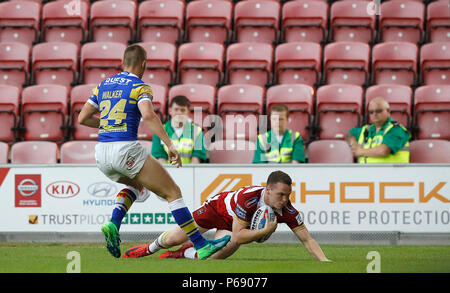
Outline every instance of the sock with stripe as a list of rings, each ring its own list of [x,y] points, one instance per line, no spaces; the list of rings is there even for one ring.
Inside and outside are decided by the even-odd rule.
[[[169,203],[169,207],[175,220],[180,227],[187,235],[194,245],[195,248],[198,249],[206,245],[207,241],[200,232],[197,225],[192,216],[189,210],[186,206],[182,197],[178,199],[173,201]]]
[[[149,245],[148,250],[152,254],[160,250],[161,249],[165,249],[167,248],[164,241],[164,238],[167,232],[167,231],[159,235],[159,237],[153,242]]]
[[[112,214],[111,220],[117,227],[119,229],[123,219],[133,203],[136,199],[136,197],[139,191],[131,186],[127,186],[127,187],[121,190],[116,197],[115,204]]]

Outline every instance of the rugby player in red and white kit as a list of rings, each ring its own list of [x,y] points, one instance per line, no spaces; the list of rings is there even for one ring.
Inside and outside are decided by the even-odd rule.
[[[235,191],[222,192],[210,198],[199,208],[193,212],[194,219],[202,233],[212,229],[217,229],[215,239],[231,234],[231,240],[224,248],[211,256],[212,259],[224,259],[231,255],[243,244],[250,243],[274,232],[278,223],[286,223],[314,258],[320,261],[329,261],[318,244],[310,235],[299,213],[292,205],[289,199],[292,188],[292,181],[289,175],[281,171],[275,171],[269,175],[266,187],[260,186],[250,186],[241,188]],[[167,249],[185,243],[188,239],[187,235],[179,227],[162,233],[154,242],[140,245],[128,249],[122,257],[127,258],[136,258],[153,254],[161,249]],[[268,205],[274,210],[276,217],[274,221],[270,221],[266,216],[266,224],[264,228],[257,230],[249,230],[249,225],[256,210],[263,205]],[[168,251],[160,255],[160,258],[196,258],[195,250],[189,241],[176,251]]]

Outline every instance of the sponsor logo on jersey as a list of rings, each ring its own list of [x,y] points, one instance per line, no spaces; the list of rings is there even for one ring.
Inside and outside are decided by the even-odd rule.
[[[247,209],[254,205],[255,204],[259,201],[259,197],[255,197],[251,198],[246,201],[245,201],[244,205]]]

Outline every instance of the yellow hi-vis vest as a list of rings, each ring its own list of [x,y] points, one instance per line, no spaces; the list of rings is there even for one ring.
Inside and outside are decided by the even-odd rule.
[[[292,129],[291,131],[289,128],[283,136],[283,139],[280,146],[277,140],[273,137],[268,137],[274,132],[269,131],[264,134],[257,135],[262,151],[265,152],[265,157],[269,163],[290,163],[292,155],[294,143],[296,139],[300,136],[300,132],[295,132],[293,137]],[[274,138],[274,141],[271,140]]]
[[[384,157],[365,157],[363,156],[359,157],[359,163],[409,163],[410,156],[409,147],[409,140],[400,151],[395,154],[390,154]],[[368,129],[371,125],[365,125],[362,127],[358,142],[364,149],[372,148],[382,144],[384,135],[395,126],[400,126],[406,131],[407,131],[405,127],[395,122],[389,122],[389,124],[386,128],[381,135],[377,134],[373,138],[367,137],[368,133]]]
[[[168,135],[171,139],[174,146],[177,150],[180,156],[181,160],[183,164],[188,164],[192,162],[192,154],[194,149],[196,137],[197,138],[203,129],[199,126],[198,126],[193,123],[185,122],[189,125],[185,125],[184,127],[189,127],[189,132],[184,129],[182,134],[177,140],[171,125],[170,127],[170,121],[163,125]],[[163,144],[164,149],[168,155],[168,150],[167,145]],[[185,137],[186,134],[190,134],[188,135]]]

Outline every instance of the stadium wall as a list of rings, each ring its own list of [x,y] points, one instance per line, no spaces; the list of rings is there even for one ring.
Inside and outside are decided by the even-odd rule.
[[[230,190],[249,185],[263,185],[271,171],[282,169],[293,178],[292,203],[300,212],[308,228],[316,239],[322,243],[399,244],[450,244],[450,164],[366,165],[329,165],[325,164],[289,165],[245,165],[223,164],[201,164],[197,165],[186,165],[181,168],[167,167],[168,171],[181,188],[186,204],[192,211],[199,206],[210,196],[225,190]],[[99,227],[110,218],[116,194],[122,187],[106,178],[94,165],[19,165],[9,164],[0,166],[0,241],[103,241]],[[176,226],[165,201],[152,194],[149,198],[133,205],[123,223],[121,233],[123,240],[143,241],[153,239],[158,233]],[[289,242],[298,241],[285,224],[281,224],[269,241],[276,242]]]

